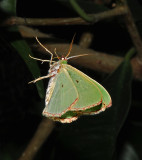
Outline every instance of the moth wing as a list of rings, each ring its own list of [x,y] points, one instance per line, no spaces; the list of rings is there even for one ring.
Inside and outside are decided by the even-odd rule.
[[[83,111],[92,107],[97,106],[102,103],[102,95],[99,88],[98,87],[94,82],[92,82],[91,78],[90,78],[84,74],[80,71],[73,67],[69,65],[66,65],[65,67],[75,85],[79,96],[79,100],[76,103],[72,108],[71,110],[74,111]]]
[[[91,80],[99,89],[102,95],[102,106],[101,107],[103,112],[103,108],[105,111],[105,108],[111,107],[112,103],[111,97],[108,92],[103,86],[93,79],[83,73],[81,73],[85,75],[83,76],[85,76]]]
[[[105,88],[100,84],[96,81],[85,74],[77,69],[69,65],[67,65],[67,69],[73,81],[76,86],[79,93],[78,92],[80,100],[72,107],[74,108],[79,107],[80,109],[81,105],[80,107],[81,102],[79,101],[82,101],[82,104],[87,98],[87,101],[86,106],[89,104],[91,107],[88,107],[88,110],[90,108],[97,105],[94,105],[96,104],[101,104],[101,106],[97,108],[99,108],[98,112],[94,111],[94,113],[97,113],[101,111],[105,110],[105,108],[110,107],[112,103],[111,98],[109,94]],[[85,85],[85,81],[92,84],[92,89],[89,88],[88,89],[86,85],[85,88],[82,86]],[[77,84],[76,82],[77,78],[78,79],[80,79],[82,81],[79,85],[79,81]],[[92,104],[92,107],[89,103],[88,104],[89,99]],[[100,103],[100,96],[102,101]],[[84,106],[81,108],[84,110]],[[82,87],[84,88],[84,90],[83,92]],[[97,91],[93,91],[93,89],[95,90]],[[87,109],[86,107],[85,106],[86,110]],[[93,106],[93,102],[94,104]],[[93,115],[93,112],[92,113]]]
[[[91,78],[92,82],[94,82],[100,90],[103,98],[102,99],[102,106],[105,108],[111,107],[112,103],[111,97],[105,88],[100,84],[96,81],[92,79]]]
[[[53,85],[53,89],[51,86],[51,93],[49,101],[46,106],[44,110],[43,111],[43,115],[47,117],[60,117],[69,110],[75,104],[78,99],[78,93],[74,84],[67,71],[63,68],[61,68],[59,72],[55,77],[54,83]]]

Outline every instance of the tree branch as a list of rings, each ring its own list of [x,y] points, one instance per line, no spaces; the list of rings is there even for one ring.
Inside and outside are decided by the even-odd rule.
[[[71,63],[77,65],[97,71],[107,73],[112,73],[120,64],[123,60],[125,58],[112,55],[110,55],[106,53],[94,51],[95,50],[83,48],[79,46],[74,44],[71,53],[70,57],[71,56],[82,54],[90,54],[87,56],[83,56],[78,58],[74,58],[69,61],[69,63]],[[59,44],[55,43],[57,44],[42,44],[46,47],[52,52],[54,53],[54,49],[56,48],[57,49],[57,53],[60,53],[59,56],[66,55],[69,47],[69,44],[65,44],[63,43]],[[135,79],[142,81],[142,64],[138,63],[137,57],[136,57],[131,60],[131,62],[133,70],[133,74]],[[43,50],[39,45],[34,45],[33,47],[40,52],[47,54],[49,54]]]
[[[21,156],[18,160],[32,160],[35,156],[37,152],[40,148],[41,146],[45,141],[52,131],[54,127],[54,125],[55,123],[51,120],[47,118],[43,118],[43,119],[39,125],[36,132],[35,133],[35,134],[31,140],[27,147]]]
[[[137,51],[138,55],[138,62],[142,63],[142,41],[137,29],[137,28],[134,22],[130,9],[129,9],[127,4],[125,0],[123,0],[123,2],[125,6],[127,9],[128,13],[125,15],[124,16],[124,21],[130,35],[134,45]]]
[[[8,18],[10,19],[5,20],[2,24],[3,26],[16,25],[25,25],[40,26],[61,25],[87,25],[91,24],[87,22],[86,21],[79,17],[73,18],[29,18],[13,17]],[[93,18],[93,23],[95,23],[101,20],[113,17],[127,14],[127,8],[124,7],[124,6],[120,6],[111,10],[102,12],[100,13],[93,14],[89,14],[87,15]]]

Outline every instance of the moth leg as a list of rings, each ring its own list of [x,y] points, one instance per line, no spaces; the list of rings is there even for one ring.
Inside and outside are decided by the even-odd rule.
[[[56,47],[54,50],[54,52],[56,55],[59,60],[60,58],[58,55],[56,51]]]
[[[45,60],[33,57],[30,55],[29,56],[30,58],[40,61],[42,61],[42,63],[45,62],[50,62],[50,60]],[[53,60],[52,62],[54,62]]]
[[[53,57],[53,53],[49,50],[42,44],[41,43],[38,39],[39,38],[35,37],[40,46],[44,48],[47,52],[51,54],[50,65],[51,67]]]
[[[34,80],[29,82],[28,84],[37,82],[38,81],[43,79],[48,78],[51,76],[49,75],[41,77],[40,77]]]

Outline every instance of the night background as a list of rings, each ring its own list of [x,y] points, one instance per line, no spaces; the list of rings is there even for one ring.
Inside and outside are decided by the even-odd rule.
[[[48,0],[34,1],[22,0],[0,0],[0,78],[1,82],[0,99],[0,160],[56,160],[60,159],[77,160],[142,160],[142,115],[142,100],[141,96],[142,84],[142,43],[141,39],[142,33],[142,2],[138,0]],[[112,106],[99,114],[91,116],[82,116],[72,123],[64,124],[50,120],[42,116],[42,112],[45,106],[45,95],[49,79],[42,80],[34,84],[27,83],[41,76],[47,75],[49,68],[49,63],[42,63],[30,58],[29,54],[35,57],[43,59],[50,59],[50,55],[38,44],[35,38],[37,36],[41,43],[54,53],[55,47],[59,56],[66,55],[68,51],[71,41],[75,34],[74,44],[70,56],[82,54],[93,54],[89,56],[80,57],[69,60],[69,64],[78,69],[97,81],[105,87],[110,94],[112,99]]]

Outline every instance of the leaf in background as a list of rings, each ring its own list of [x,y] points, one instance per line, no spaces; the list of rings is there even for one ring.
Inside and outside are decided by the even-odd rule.
[[[32,55],[31,49],[30,48],[26,42],[26,41],[21,38],[19,39],[17,39],[11,40],[11,45],[15,48],[17,52],[22,58],[28,67],[34,78],[40,77],[40,71],[38,65],[36,61],[31,59],[29,56],[30,53]],[[45,95],[43,83],[42,81],[38,81],[36,84],[36,85],[38,92],[39,96],[42,98],[44,98]],[[17,30],[16,26],[15,28],[14,26],[14,31],[15,29]],[[19,34],[18,32],[17,34]],[[16,38],[16,35],[15,36]]]
[[[16,15],[16,6],[17,0],[1,0],[0,3],[0,9],[4,11],[4,12],[9,14],[10,15]]]
[[[112,107],[104,112],[99,114],[95,116],[83,116],[79,118],[79,120],[67,125],[62,125],[60,128],[60,133],[58,139],[59,146],[57,146],[56,152],[55,156],[62,157],[62,159],[66,159],[68,156],[68,160],[72,159],[76,159],[87,160],[85,159],[94,160],[111,160],[115,152],[115,148],[117,137],[129,111],[131,99],[131,89],[132,75],[132,71],[130,61],[130,56],[135,50],[131,50],[128,54],[123,62],[110,76],[105,82],[104,86],[109,92],[112,97]]]
[[[20,34],[17,26],[11,26],[13,27],[9,27],[7,31],[7,37],[9,36],[8,40],[10,40],[11,45],[14,47],[17,52],[21,57],[24,61],[28,67],[34,78],[36,78],[40,76],[40,71],[37,62],[30,59],[29,54],[33,55],[32,54],[31,50],[26,41],[23,39],[22,38]],[[16,15],[16,0],[3,0],[1,1],[0,2],[0,8],[4,13],[10,15],[8,16],[15,15]],[[44,98],[44,89],[43,82],[41,81],[39,81],[36,85],[38,92],[39,96],[42,98]]]
[[[109,10],[109,8],[105,7],[107,6],[95,4],[93,1],[78,0],[77,0],[76,3],[78,3],[78,4],[85,12],[89,14],[90,13],[97,13]],[[69,7],[67,8],[73,9],[68,0],[57,0],[57,2],[59,2],[66,7]]]
[[[126,118],[130,107],[131,101],[131,90],[132,74],[132,70],[131,66],[130,61],[131,56],[135,53],[135,49],[134,48],[130,49],[126,55],[124,60],[121,64],[115,71],[115,72],[110,75],[108,79],[109,79],[109,83],[107,83],[107,79],[105,83],[108,88],[112,88],[111,89],[112,94],[110,93],[112,96],[113,106],[111,111],[112,111],[114,115],[113,116],[113,120],[115,123],[115,130],[117,130],[116,135],[117,136]]]
[[[142,11],[141,13],[142,9],[142,1],[138,0],[137,1],[129,0],[128,3],[129,6],[133,15],[133,17],[136,23],[137,22],[141,22],[142,20]]]
[[[134,146],[130,145],[132,144],[126,143],[123,148],[123,150],[119,158],[119,160],[140,160],[140,158],[139,158],[137,153],[134,148]]]
[[[121,152],[120,158],[123,157],[123,154],[126,158],[126,154],[130,154],[127,156],[131,157],[130,156],[134,158],[134,160],[141,159],[142,159],[142,145],[141,141],[142,129],[142,117],[141,119],[142,108],[141,110],[142,104],[141,107],[139,109],[135,106],[134,105],[130,112],[130,115],[128,119],[126,124],[125,125],[125,132],[122,134],[127,135],[124,142],[125,142]],[[135,158],[136,157],[138,158]]]

